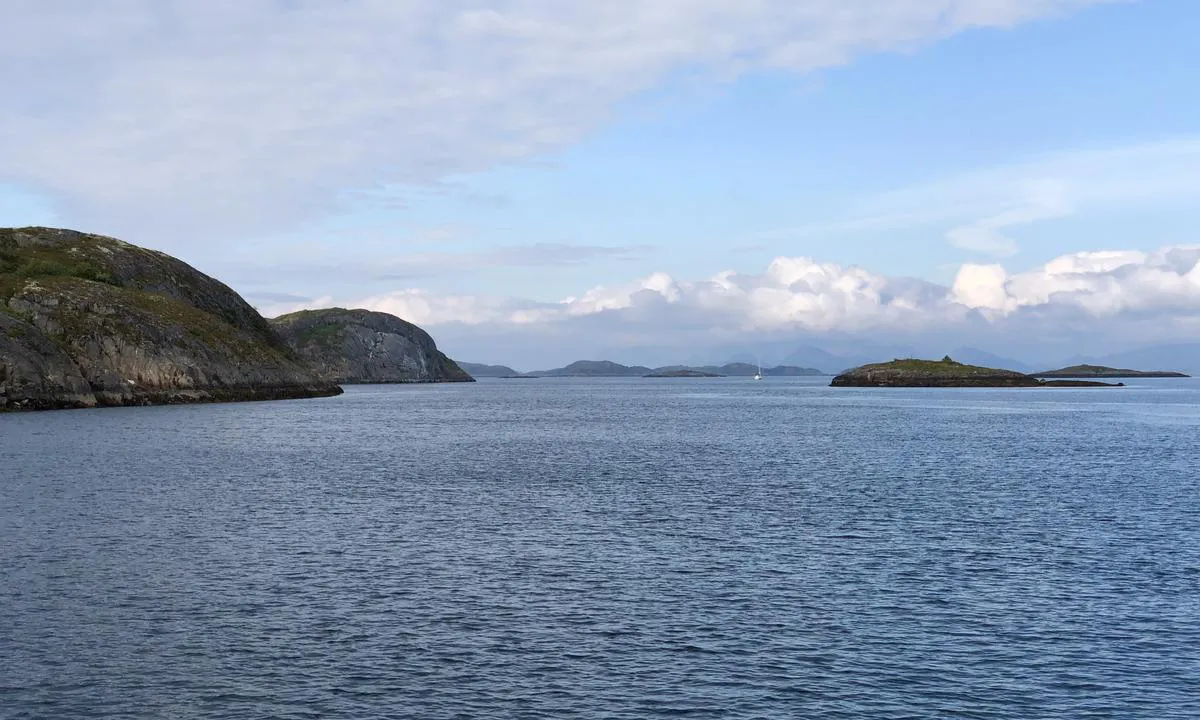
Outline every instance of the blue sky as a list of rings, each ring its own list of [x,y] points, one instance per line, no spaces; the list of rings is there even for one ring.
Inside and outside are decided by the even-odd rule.
[[[661,344],[666,355],[747,342],[820,342],[839,332],[929,346],[948,323],[976,342],[999,348],[1077,333],[1090,320],[1113,328],[1100,339],[1088,333],[1094,353],[1187,336],[1200,326],[1200,273],[1169,248],[1194,246],[1200,210],[1200,96],[1191,90],[1200,52],[1192,36],[1200,6],[1184,1],[1015,0],[735,2],[696,0],[568,6],[534,0],[414,2],[402,10],[354,0],[338,5],[217,2],[205,10],[181,1],[172,15],[151,2],[129,2],[120,13],[61,12],[70,5],[0,2],[22,35],[57,26],[63,47],[18,42],[0,52],[0,80],[16,90],[0,101],[0,225],[51,224],[98,231],[171,252],[230,283],[267,314],[337,303],[391,311],[425,325],[458,357],[526,363]]]

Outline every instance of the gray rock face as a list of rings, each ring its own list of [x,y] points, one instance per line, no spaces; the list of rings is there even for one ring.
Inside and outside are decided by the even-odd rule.
[[[0,229],[0,410],[35,409],[313,397],[339,394],[340,388],[319,379],[299,361],[259,314],[231,289],[174,258],[106,237],[46,228]]]
[[[355,309],[333,308],[292,313],[270,320],[276,331],[320,378],[340,384],[445,382],[472,382],[473,378],[437,349],[434,340],[421,328],[389,314]]]
[[[38,409],[58,407],[93,407],[97,403],[92,387],[84,378],[74,360],[35,327],[9,314],[0,312],[0,409],[23,407]]]

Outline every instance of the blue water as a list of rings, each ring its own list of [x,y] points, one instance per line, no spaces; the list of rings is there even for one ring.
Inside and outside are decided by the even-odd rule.
[[[1200,381],[1138,381],[1120,390],[832,390],[813,380],[520,380],[460,385],[351,388],[343,397],[310,401],[0,415],[0,718],[1013,718],[1198,718],[1200,707]]]

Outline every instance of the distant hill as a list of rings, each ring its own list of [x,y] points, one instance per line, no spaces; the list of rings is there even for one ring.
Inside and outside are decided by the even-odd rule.
[[[905,346],[878,345],[867,343],[834,351],[811,346],[801,346],[793,348],[783,356],[780,365],[810,368],[818,368],[826,372],[821,374],[834,375],[855,367],[867,364],[879,357],[910,357],[916,353],[915,349]]]
[[[490,365],[486,364],[457,361],[457,365],[474,378],[489,377],[515,377],[524,375],[510,367],[503,365]]]
[[[800,367],[788,365],[782,365],[762,369],[762,375],[770,377],[801,376],[821,376],[830,374],[814,368]],[[728,376],[754,376],[758,371],[758,366],[747,363],[731,363],[715,368],[702,367],[697,370],[709,371]]]
[[[579,361],[562,368],[531,372],[526,375],[536,377],[606,377],[685,376],[718,376],[751,377],[758,372],[758,366],[747,363],[731,363],[719,366],[712,365],[700,366],[671,365],[653,368],[638,365],[628,366],[609,361]],[[830,374],[817,369],[792,366],[779,366],[762,369],[762,375],[780,377],[821,376]],[[472,364],[459,364],[470,373]]]
[[[801,346],[784,356],[782,363],[785,366],[793,366],[819,368],[829,373],[833,373],[869,362],[869,357],[843,357],[812,346]]]
[[[1134,350],[1104,356],[1085,361],[1089,364],[1118,368],[1151,368],[1157,370],[1167,368],[1200,376],[1200,343],[1184,343],[1182,344],[1158,345],[1145,347]]]
[[[528,375],[539,377],[642,377],[652,372],[651,368],[640,366],[627,366],[609,361],[577,361],[565,367],[528,373]]]
[[[1002,356],[972,347],[958,347],[949,354],[963,363],[970,365],[998,368],[1004,368],[1024,373],[1033,373],[1037,368],[1022,361]]]
[[[1190,377],[1186,374],[1172,371],[1142,371],[1086,364],[1080,364],[1056,370],[1033,373],[1034,377],[1051,378],[1175,378]]]

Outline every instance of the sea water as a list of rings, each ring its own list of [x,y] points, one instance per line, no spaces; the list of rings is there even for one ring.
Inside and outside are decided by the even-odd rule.
[[[825,379],[495,380],[468,385],[356,387],[338,399],[0,415],[0,718],[996,718],[1198,718],[1200,702],[1200,381],[1144,379],[1119,390],[830,390]]]

